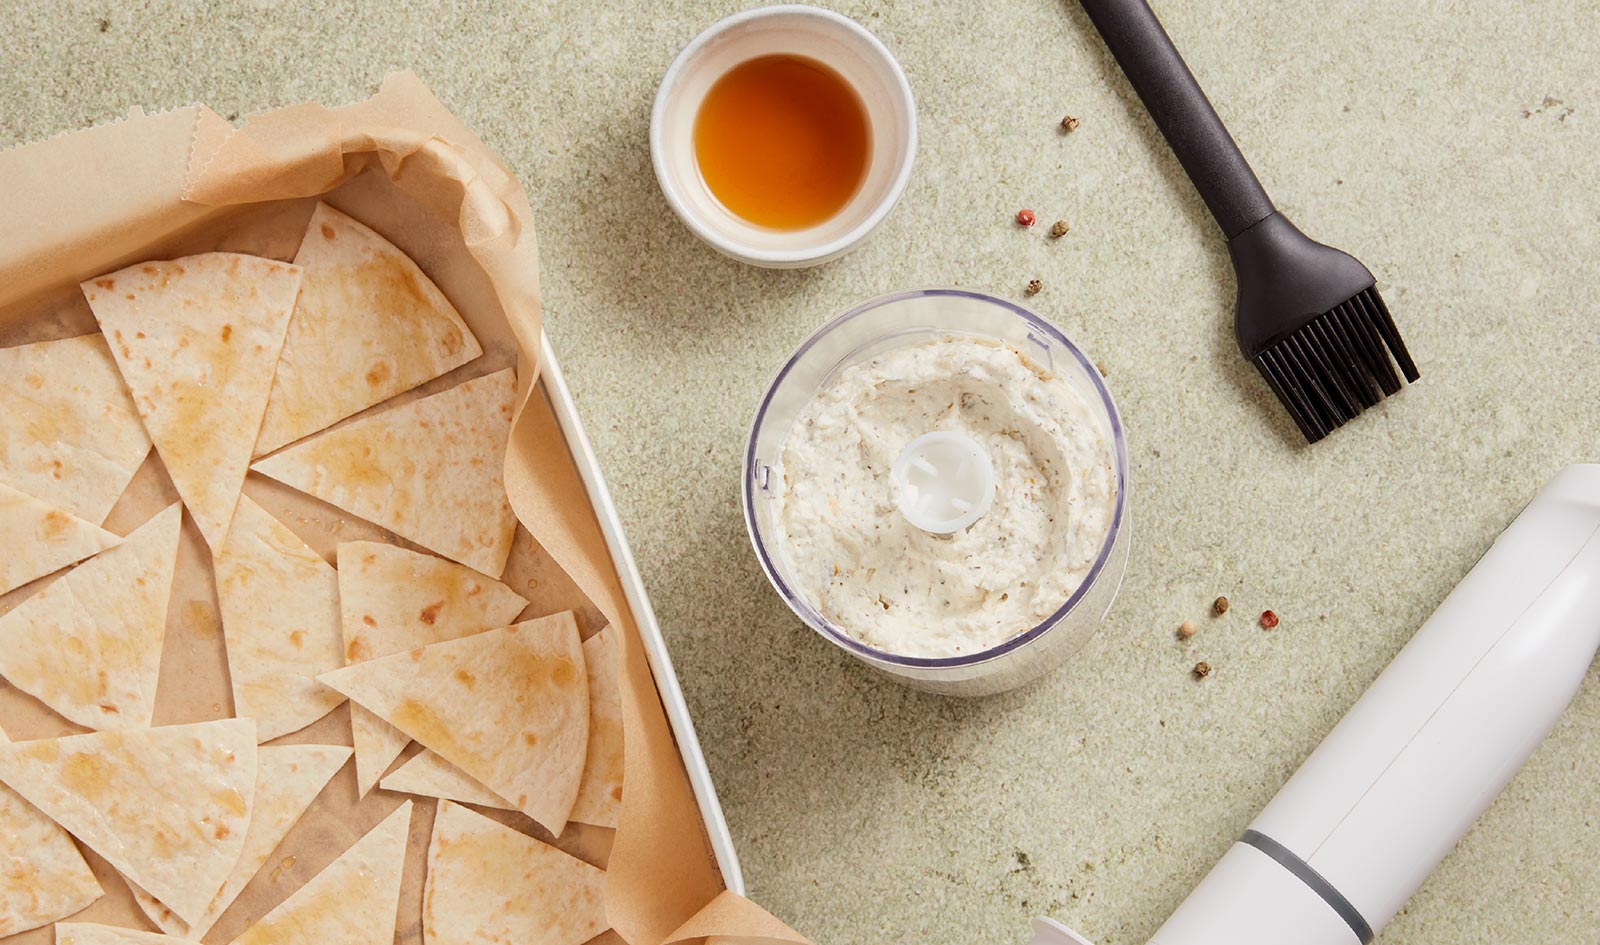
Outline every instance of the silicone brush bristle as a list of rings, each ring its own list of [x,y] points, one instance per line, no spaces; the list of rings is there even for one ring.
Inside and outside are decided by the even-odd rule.
[[[1407,382],[1415,382],[1420,375],[1379,293],[1374,286],[1345,301],[1262,351],[1253,361],[1308,441],[1314,443],[1383,398],[1401,390],[1401,374]]]

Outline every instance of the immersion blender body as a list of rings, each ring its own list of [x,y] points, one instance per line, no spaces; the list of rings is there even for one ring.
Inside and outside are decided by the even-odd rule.
[[[1548,734],[1578,689],[1600,647],[1600,464],[1564,469],[1517,517],[1208,875],[1157,932],[1150,945],[1360,945],[1369,941],[1400,909]],[[1051,920],[1038,920],[1034,945],[1079,945],[1083,940]]]

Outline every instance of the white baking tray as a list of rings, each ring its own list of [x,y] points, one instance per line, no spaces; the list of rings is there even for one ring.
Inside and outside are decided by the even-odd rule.
[[[596,458],[579,418],[562,372],[547,336],[541,334],[541,386],[567,441],[568,448],[587,491],[647,653],[654,679],[700,808],[709,843],[727,889],[743,896],[745,889],[737,855],[667,649]]]

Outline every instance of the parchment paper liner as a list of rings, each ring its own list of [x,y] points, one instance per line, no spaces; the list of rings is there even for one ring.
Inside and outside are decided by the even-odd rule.
[[[0,346],[74,335],[95,329],[77,282],[136,261],[220,248],[290,259],[317,196],[378,229],[408,252],[449,295],[485,347],[485,357],[403,396],[422,396],[514,362],[519,368],[519,402],[504,466],[508,494],[522,525],[505,580],[533,601],[526,615],[576,608],[586,637],[610,622],[625,628],[621,670],[626,745],[624,806],[619,831],[574,826],[556,844],[607,869],[607,913],[618,937],[637,945],[721,937],[734,942],[805,942],[750,902],[724,890],[708,849],[696,802],[657,694],[644,650],[586,494],[550,409],[536,389],[540,310],[536,245],[528,199],[510,171],[409,72],[389,76],[372,99],[336,109],[307,103],[252,116],[238,129],[202,105],[149,116],[136,109],[127,120],[0,153],[0,189],[11,206],[0,231]],[[192,522],[186,520],[163,663],[157,725],[219,717],[229,713],[226,672],[207,557]],[[322,868],[404,798],[379,791],[357,806],[352,766],[345,767],[206,940],[224,943]],[[252,474],[245,490],[330,558],[336,541],[369,538],[405,543],[384,531]],[[106,527],[123,534],[176,497],[153,454],[110,516]],[[422,870],[432,805],[421,805],[412,825],[397,943],[419,943]],[[25,696],[0,683],[0,722],[17,739],[62,735],[74,729]],[[91,856],[108,895],[77,918],[146,927],[119,877]],[[346,708],[281,741],[349,744]],[[38,590],[43,580],[0,598],[0,613]],[[520,815],[498,812],[496,817],[550,839]],[[46,928],[7,941],[49,943]]]

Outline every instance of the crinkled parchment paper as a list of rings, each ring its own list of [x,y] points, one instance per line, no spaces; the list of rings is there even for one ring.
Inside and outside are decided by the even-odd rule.
[[[602,938],[645,945],[723,936],[722,941],[801,942],[805,941],[754,905],[724,890],[706,842],[702,822],[621,585],[564,440],[536,379],[540,312],[536,247],[528,198],[511,173],[408,72],[390,76],[372,99],[336,109],[302,104],[251,117],[238,129],[202,105],[145,115],[0,153],[0,189],[9,203],[0,222],[0,347],[74,335],[96,328],[76,283],[139,260],[226,249],[290,261],[317,198],[367,223],[407,252],[450,297],[483,345],[485,356],[375,409],[435,392],[493,370],[517,365],[521,387],[505,468],[508,496],[522,524],[504,580],[532,602],[524,617],[574,608],[585,637],[611,622],[625,629],[621,671],[626,745],[624,807],[618,831],[573,824],[555,845],[607,869],[607,912],[615,930]],[[167,631],[155,724],[197,721],[232,714],[209,558],[193,523],[186,520]],[[326,865],[406,798],[379,790],[357,804],[353,765],[344,767],[205,941],[225,943]],[[331,561],[337,541],[369,539],[408,544],[377,527],[253,474],[244,489]],[[153,452],[108,519],[106,527],[123,535],[177,497]],[[419,943],[423,869],[434,804],[421,802],[413,819],[397,943]],[[0,682],[0,722],[16,740],[66,734],[74,727]],[[78,919],[148,927],[117,874],[90,854],[107,894]],[[343,707],[282,743],[349,744],[348,708]],[[490,814],[548,841],[550,836],[517,813]],[[47,578],[0,598],[3,613],[51,580]],[[8,940],[29,945],[49,943],[49,928]]]

